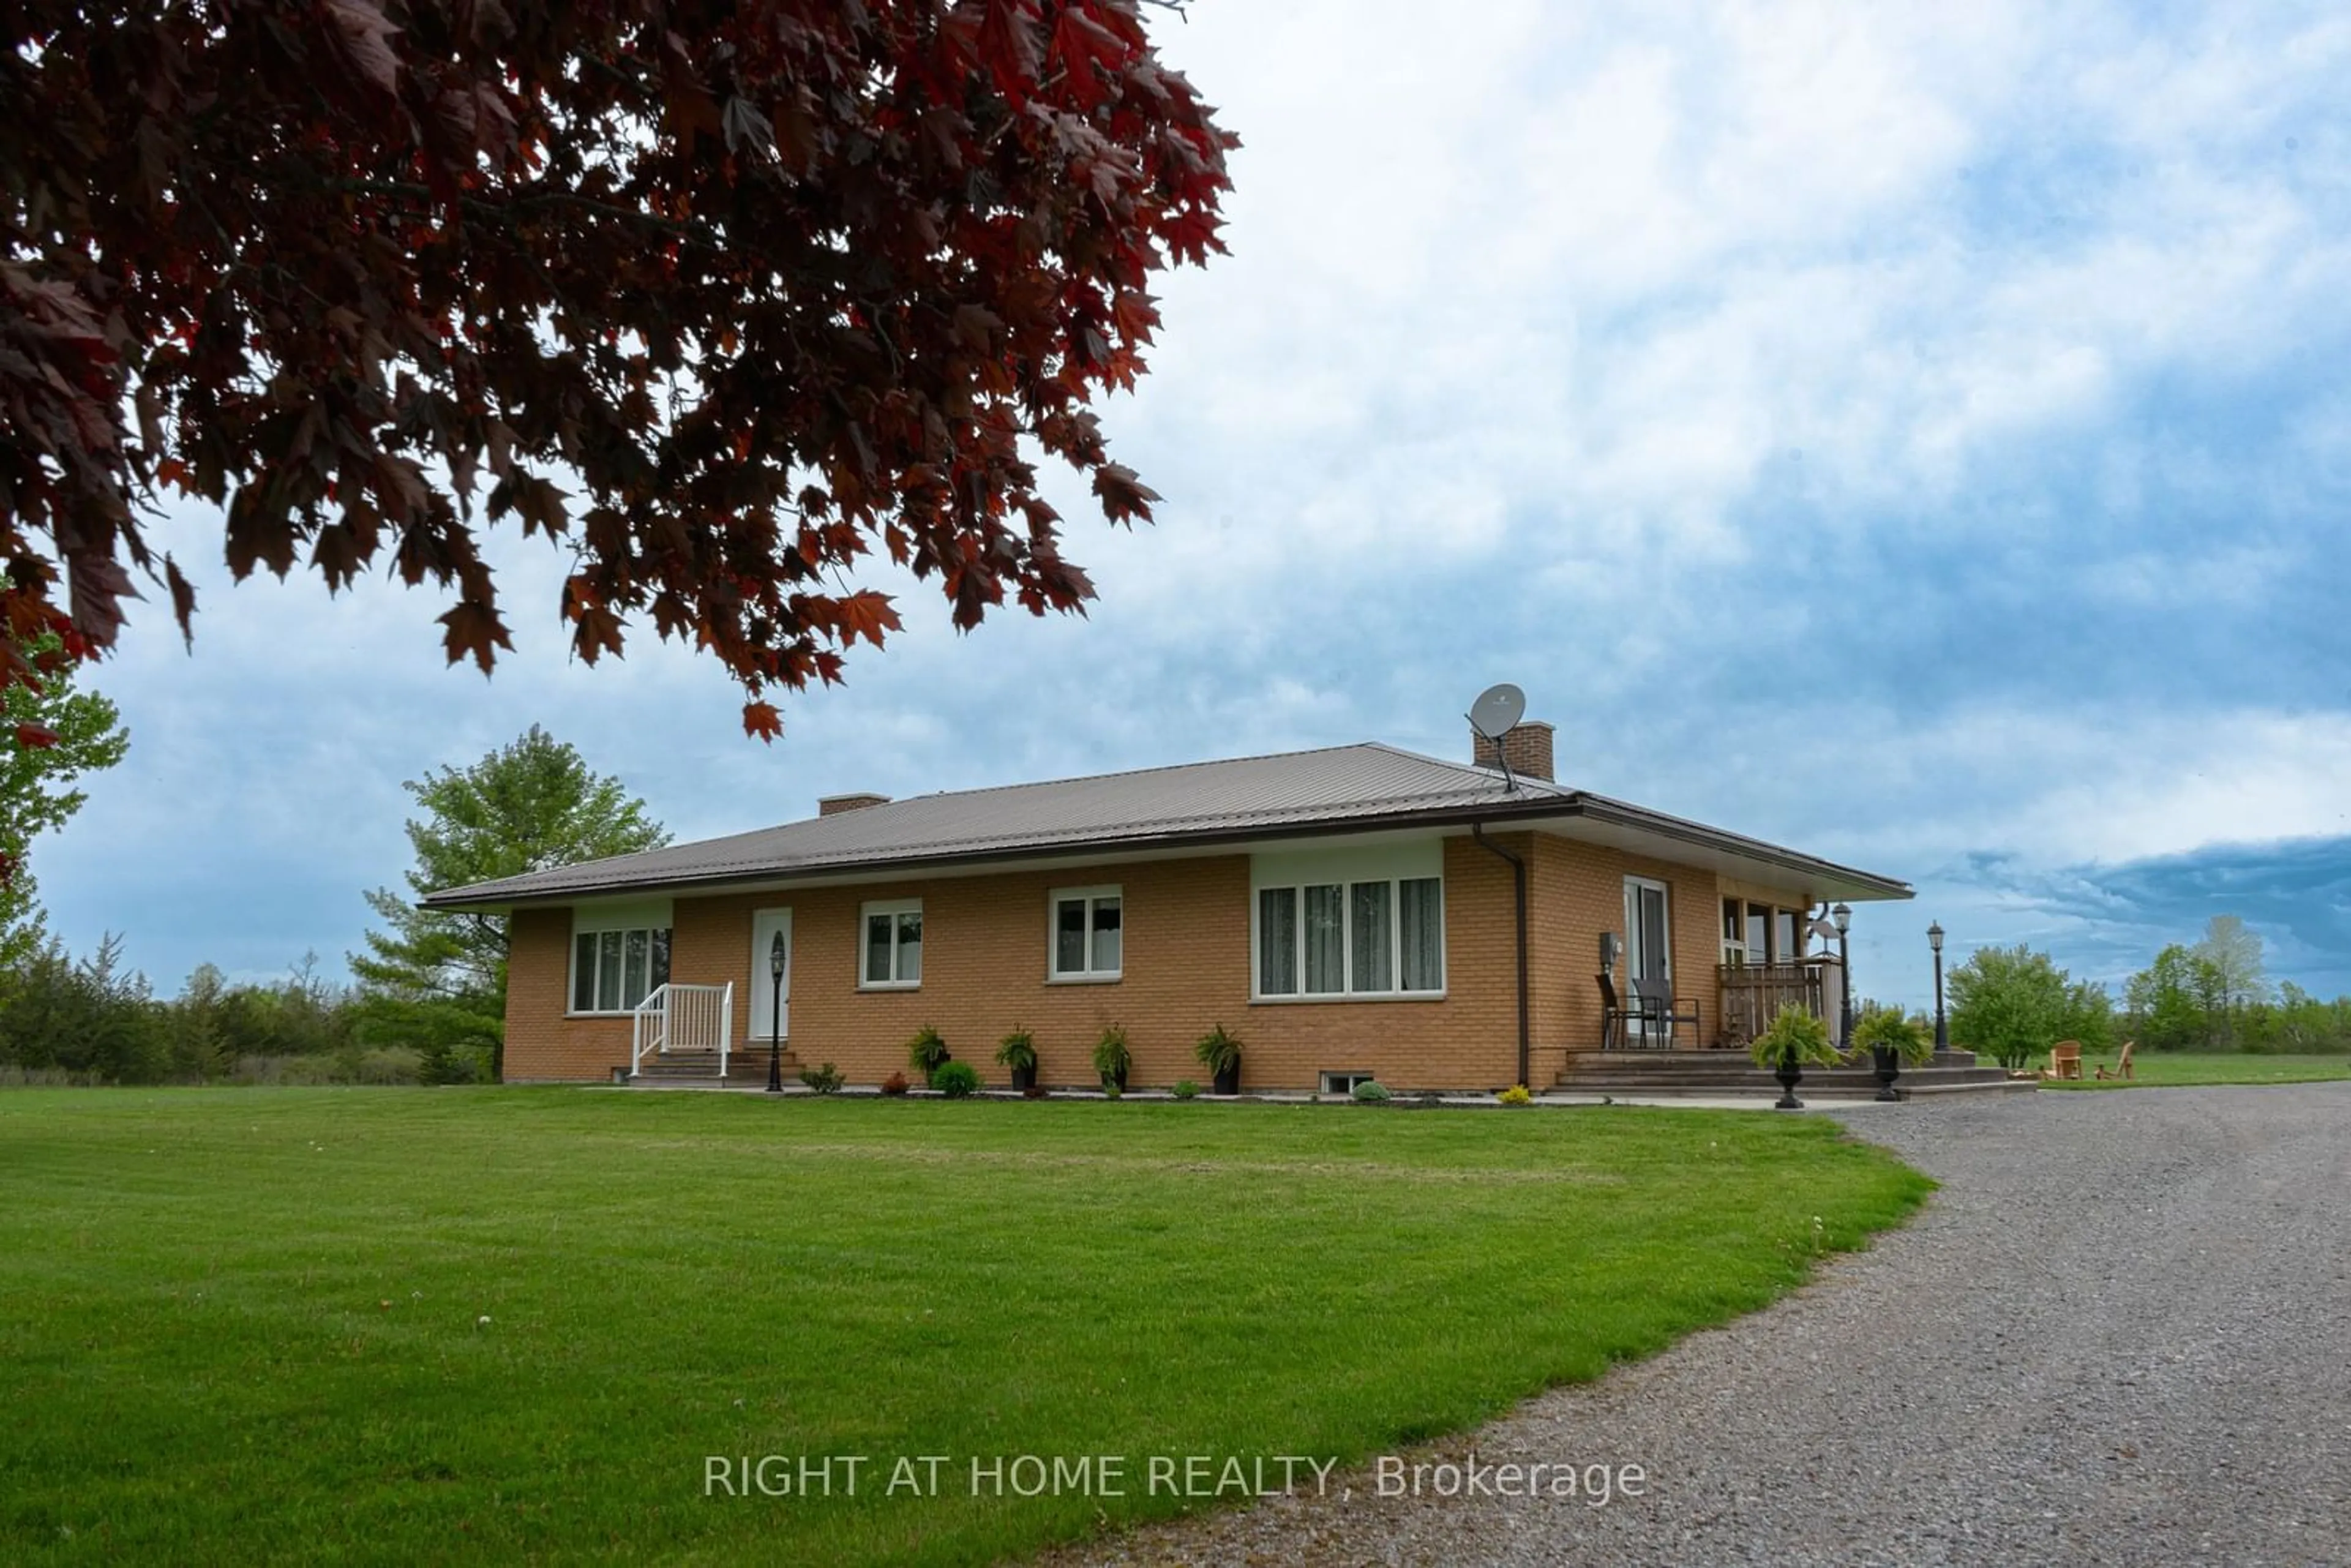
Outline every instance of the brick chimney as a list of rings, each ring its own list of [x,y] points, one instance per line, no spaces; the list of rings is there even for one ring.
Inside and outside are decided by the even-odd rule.
[[[827,817],[889,803],[891,798],[883,794],[869,792],[854,792],[820,798],[818,803],[820,817]]]
[[[1498,768],[1506,757],[1512,772],[1519,777],[1553,782],[1553,725],[1541,721],[1524,721],[1506,731],[1499,744],[1473,731],[1473,763],[1479,767]]]

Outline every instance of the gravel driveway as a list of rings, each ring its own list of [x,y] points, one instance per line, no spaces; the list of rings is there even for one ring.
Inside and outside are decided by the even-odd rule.
[[[1647,1492],[1592,1507],[1586,1499],[1377,1500],[1362,1472],[1350,1498],[1286,1500],[1144,1530],[1055,1562],[1229,1564],[1511,1563],[2344,1563],[2351,1556],[2351,1084],[1964,1097],[1834,1112],[1945,1184],[1921,1217],[1774,1307],[1587,1386],[1551,1392],[1485,1430],[1411,1458],[1491,1462],[1639,1465]]]

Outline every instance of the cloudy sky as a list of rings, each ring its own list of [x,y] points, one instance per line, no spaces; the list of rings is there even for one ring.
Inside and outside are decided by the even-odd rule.
[[[796,819],[841,789],[906,793],[1373,738],[1453,757],[1474,692],[1508,678],[1557,725],[1562,779],[1913,880],[1918,903],[1865,909],[1855,931],[1860,988],[1923,1001],[1930,917],[1968,947],[2029,940],[2080,973],[2116,980],[2227,910],[2266,938],[2272,973],[2334,995],[2351,988],[2351,620],[2340,601],[2351,545],[2351,14],[2320,5],[1555,5],[1493,0],[1442,27],[1414,0],[1198,0],[1157,32],[1248,145],[1234,157],[1229,257],[1166,287],[1166,326],[1145,387],[1105,410],[1116,452],[1167,497],[1155,528],[1077,528],[1070,547],[1103,591],[1091,619],[1042,623],[1014,613],[965,639],[909,584],[905,637],[853,661],[848,686],[790,703],[781,743],[744,739],[730,682],[646,632],[622,666],[569,664],[556,612],[561,561],[535,541],[496,550],[519,648],[493,679],[441,666],[433,594],[207,579],[193,656],[151,609],[96,681],[122,705],[133,749],[35,861],[54,926],[78,948],[111,929],[165,990],[202,959],[259,978],[314,950],[335,970],[366,925],[360,893],[405,869],[403,779],[475,758],[538,721],[628,783],[682,839]],[[190,515],[172,533],[183,559],[218,560],[218,520]]]

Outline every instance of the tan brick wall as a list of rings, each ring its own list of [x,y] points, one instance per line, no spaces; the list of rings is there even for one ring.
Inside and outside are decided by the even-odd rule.
[[[1628,874],[1647,877],[1667,884],[1671,965],[1677,1000],[1695,999],[1701,1005],[1699,1043],[1712,1043],[1717,1019],[1715,967],[1719,953],[1719,895],[1714,873],[1626,853],[1610,847],[1540,834],[1533,836],[1536,928],[1531,943],[1535,1022],[1532,1077],[1538,1085],[1550,1083],[1563,1069],[1567,1051],[1596,1050],[1603,1040],[1602,999],[1596,979],[1600,967],[1600,936],[1604,931],[1625,933],[1624,881]],[[1686,1031],[1678,1043],[1692,1043]]]
[[[749,932],[755,909],[793,909],[789,1047],[803,1064],[833,1061],[852,1083],[873,1083],[905,1067],[905,1041],[929,1023],[992,1084],[1008,1077],[992,1060],[997,1041],[1015,1026],[1029,1028],[1039,1041],[1041,1081],[1057,1086],[1092,1083],[1090,1051],[1106,1023],[1124,1025],[1135,1055],[1131,1082],[1150,1087],[1209,1077],[1192,1056],[1192,1042],[1220,1021],[1243,1040],[1245,1087],[1312,1090],[1322,1071],[1370,1071],[1393,1088],[1497,1088],[1517,1079],[1515,934],[1510,866],[1466,836],[1445,840],[1447,992],[1440,1001],[1249,1002],[1249,858],[1244,855],[676,900],[671,975],[678,982],[736,983],[737,1042],[747,1045],[754,976]],[[1492,841],[1529,859],[1532,1082],[1552,1083],[1570,1050],[1596,1048],[1602,1031],[1596,975],[1600,932],[1623,929],[1623,877],[1646,874],[1669,884],[1674,971],[1680,992],[1702,1002],[1707,1040],[1716,1026],[1719,900],[1715,874],[1541,834],[1494,835]],[[629,1054],[627,1019],[565,1018],[569,911],[519,912],[513,925],[506,1066],[508,1080],[606,1080]],[[1123,977],[1100,986],[1046,984],[1049,891],[1102,883],[1123,888]],[[921,898],[925,905],[923,986],[913,991],[861,991],[857,986],[860,904],[870,898]]]
[[[569,908],[517,910],[510,921],[504,1076],[507,1082],[609,1081],[613,1068],[628,1062],[632,1027],[628,1019],[581,1019],[566,1017],[571,917]]]
[[[1135,1056],[1131,1082],[1150,1087],[1209,1077],[1191,1054],[1194,1040],[1220,1021],[1244,1041],[1244,1086],[1313,1089],[1322,1071],[1370,1071],[1395,1088],[1505,1085],[1515,1079],[1514,971],[1508,868],[1460,839],[1447,842],[1447,994],[1442,1000],[1249,1002],[1249,860],[1243,855],[676,901],[671,972],[678,982],[737,983],[737,1035],[748,1035],[752,911],[789,905],[794,913],[788,1045],[803,1063],[834,1062],[852,1083],[873,1083],[905,1067],[905,1043],[922,1024],[936,1026],[957,1058],[974,1062],[991,1084],[1008,1077],[992,1060],[997,1041],[1016,1026],[1036,1034],[1042,1082],[1055,1085],[1092,1083],[1091,1051],[1105,1024],[1123,1024]],[[507,1070],[509,1080],[608,1078],[629,1052],[626,1020],[563,1018],[569,912],[531,911],[517,915],[510,967]],[[1123,977],[1103,985],[1046,983],[1050,890],[1100,883],[1123,888]],[[918,898],[925,913],[923,985],[913,991],[862,991],[857,985],[860,905],[869,898]]]

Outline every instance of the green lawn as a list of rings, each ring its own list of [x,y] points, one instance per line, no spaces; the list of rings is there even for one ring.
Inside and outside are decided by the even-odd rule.
[[[1612,1108],[1482,1113],[1156,1103],[878,1102],[569,1091],[292,1089],[0,1092],[0,1558],[204,1561],[641,1557],[841,1563],[979,1562],[1184,1505],[1143,1485],[1153,1456],[1364,1456],[1478,1422],[1550,1384],[1583,1378],[1766,1301],[1917,1206],[1932,1184],[1822,1118]],[[706,1456],[872,1455],[856,1498],[705,1497]],[[1124,1498],[970,1496],[974,1458],[1124,1456]],[[937,1497],[879,1495],[897,1457],[944,1454]]]
[[[2298,1055],[2237,1052],[2151,1052],[2142,1050],[2134,1054],[2135,1079],[2098,1081],[2091,1075],[2100,1064],[2112,1071],[2118,1051],[2085,1055],[2084,1081],[2044,1081],[2043,1088],[2095,1089],[2290,1083],[2351,1078],[2351,1057],[2341,1055]],[[2046,1066],[2045,1057],[2032,1065]]]

